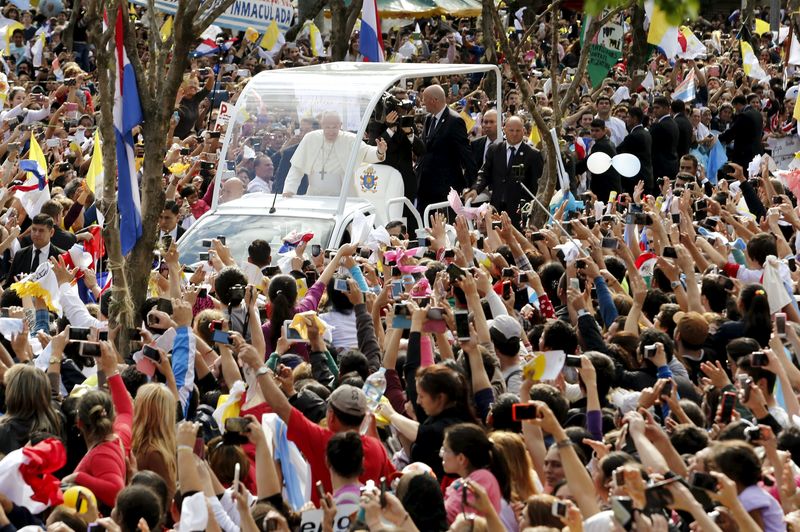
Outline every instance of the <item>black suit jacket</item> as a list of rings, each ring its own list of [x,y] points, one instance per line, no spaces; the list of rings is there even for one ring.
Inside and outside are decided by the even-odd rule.
[[[285,180],[291,167],[291,159],[300,143],[298,143],[284,149],[281,152],[280,162],[275,165],[276,171],[273,179],[273,190],[278,191],[282,191],[284,186]],[[308,186],[308,177],[304,175],[299,186],[297,194],[299,195],[303,195],[307,192]],[[245,182],[245,189],[247,185]]]
[[[383,163],[394,168],[399,171],[402,176],[404,184],[404,195],[413,202],[417,196],[417,180],[413,165],[414,157],[419,158],[425,153],[425,146],[421,138],[415,134],[412,141],[399,128],[391,136],[387,130],[383,131],[380,136],[387,142],[387,150],[386,157]]]
[[[63,250],[69,250],[77,241],[77,240],[74,234],[59,227],[54,227],[54,233],[51,239],[51,243]],[[20,239],[20,246],[24,248],[32,244],[31,237],[27,235]]]
[[[470,141],[470,147],[472,151],[474,160],[475,160],[476,168],[480,169],[484,163],[484,155],[486,151],[486,146],[487,142],[490,142],[487,136],[481,136]]]
[[[694,135],[693,128],[689,119],[684,113],[675,114],[674,120],[678,128],[678,134],[679,132],[677,150],[678,157],[688,154],[690,149],[691,143]]]
[[[15,281],[15,277],[21,275],[31,273],[31,266],[33,259],[33,246],[30,245],[21,249],[15,254],[8,274],[5,281],[4,286],[7,287]],[[57,257],[65,251],[57,247],[51,241],[48,258],[53,257]],[[40,264],[47,259],[40,257]]]
[[[679,158],[677,152],[679,133],[678,127],[672,117],[668,116],[662,120],[653,123],[650,128],[653,149],[652,154],[652,160],[653,174],[656,179],[665,176],[673,179],[679,171]]]
[[[750,106],[746,106],[735,118],[729,129],[719,136],[719,140],[725,143],[733,142],[733,149],[729,151],[730,160],[746,168],[755,156],[763,152],[761,141],[763,134],[763,121],[760,113]]]
[[[418,191],[418,208],[421,213],[428,204],[445,201],[451,187],[459,192],[474,182],[477,172],[474,158],[470,146],[464,121],[457,113],[448,107],[444,111],[441,118],[433,131],[429,131],[433,116],[427,116],[423,136],[426,152],[418,161],[416,172],[419,186]]]
[[[490,203],[500,211],[507,211],[515,225],[519,225],[520,216],[517,211],[521,203],[531,200],[528,195],[518,183],[522,182],[533,194],[537,194],[538,181],[542,174],[543,168],[543,159],[539,151],[524,142],[520,146],[509,165],[508,156],[508,143],[504,141],[490,145],[483,165],[479,172],[474,189],[479,193],[489,186],[492,191]],[[524,174],[519,181],[512,177],[511,166],[524,165]]]
[[[611,191],[620,192],[622,186],[620,176],[612,166],[605,172],[601,174],[591,174],[590,188],[600,201],[607,202]],[[617,152],[612,142],[606,137],[595,141],[586,157],[577,163],[575,168],[576,174],[581,174],[587,170],[587,161],[590,154],[597,153],[604,153],[613,158]]]
[[[623,140],[617,148],[617,153],[629,153],[636,156],[642,164],[639,172],[633,179],[623,179],[623,188],[627,193],[632,194],[635,186],[639,181],[644,181],[646,193],[650,194],[655,191],[652,156],[652,140],[650,132],[642,126],[636,126]]]

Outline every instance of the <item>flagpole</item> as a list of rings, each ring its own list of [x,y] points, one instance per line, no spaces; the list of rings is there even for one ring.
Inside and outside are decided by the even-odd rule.
[[[545,211],[550,221],[557,226],[568,239],[572,243],[576,246],[580,253],[588,257],[589,253],[583,248],[579,242],[575,241],[571,235],[566,230],[560,222],[556,220],[554,216],[550,212],[530,190],[525,184],[520,181],[518,183],[522,188],[532,199],[537,205]],[[570,193],[568,190],[566,193]]]
[[[217,38],[217,44],[219,53],[217,60],[217,79],[215,80],[214,89],[211,94],[210,103],[208,111],[208,121],[206,130],[210,132],[214,105],[217,96],[216,92],[222,77],[222,69],[221,67],[223,59],[223,47],[225,42],[223,38]]]

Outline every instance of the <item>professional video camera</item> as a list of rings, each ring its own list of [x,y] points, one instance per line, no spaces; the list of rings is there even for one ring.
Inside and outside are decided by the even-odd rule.
[[[399,115],[403,115],[410,111],[414,108],[414,103],[410,100],[401,100],[388,92],[385,92],[375,106],[374,115],[376,121],[382,123],[386,123],[386,116],[395,110]]]

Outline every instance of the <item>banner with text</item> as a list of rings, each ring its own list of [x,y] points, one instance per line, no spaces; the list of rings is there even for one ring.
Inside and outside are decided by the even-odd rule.
[[[290,0],[235,0],[233,4],[220,16],[212,23],[219,26],[237,31],[243,31],[250,27],[254,28],[260,33],[264,32],[274,18],[281,32],[286,32],[291,25],[294,11]],[[177,9],[177,0],[155,0],[154,4],[157,10],[174,16]],[[133,4],[147,7],[147,0],[132,0]],[[220,0],[208,0],[200,5],[202,10],[210,9],[205,5],[210,1],[214,5]]]

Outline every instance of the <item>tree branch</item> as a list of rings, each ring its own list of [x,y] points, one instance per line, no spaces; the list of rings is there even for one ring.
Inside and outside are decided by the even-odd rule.
[[[198,36],[210,25],[218,18],[233,4],[234,0],[222,0],[211,9],[205,10],[197,18],[197,22],[192,26],[194,34]]]
[[[548,11],[546,8],[542,13],[538,14],[519,39],[519,43],[514,50],[515,57],[519,53],[520,49],[524,46],[524,43],[528,40]],[[559,6],[562,0],[557,0],[551,5],[555,10],[555,7]]]
[[[562,115],[558,101],[559,96],[558,92],[558,88],[560,84],[559,70],[558,43],[558,33],[556,23],[556,11],[557,3],[553,3],[551,9],[551,66],[550,70],[551,78],[551,97],[553,113],[553,122],[555,127],[559,128],[561,124],[561,115]]]
[[[507,62],[518,87],[522,94],[522,100],[540,133],[545,150],[546,171],[540,180],[538,190],[536,194],[542,204],[547,205],[555,190],[555,183],[558,174],[557,163],[557,158],[560,154],[549,132],[550,128],[543,118],[531,96],[530,87],[521,72],[516,60],[512,60],[512,51],[506,35],[502,28],[502,23],[496,9],[491,11],[491,15],[494,20],[497,31],[497,35]],[[542,217],[547,215],[538,207],[534,219],[537,224],[542,226]]]
[[[630,0],[625,4],[617,7],[608,12],[605,16],[599,19],[592,19],[589,27],[585,33],[575,77],[573,78],[561,104],[561,115],[566,114],[568,107],[572,102],[578,88],[583,81],[588,64],[589,52],[592,42],[602,26],[620,13],[634,4],[636,0]]]
[[[299,14],[297,23],[288,29],[285,35],[285,40],[288,42],[293,42],[303,27],[306,20],[313,20],[327,4],[329,0],[315,0],[309,9],[305,13],[301,12]]]

